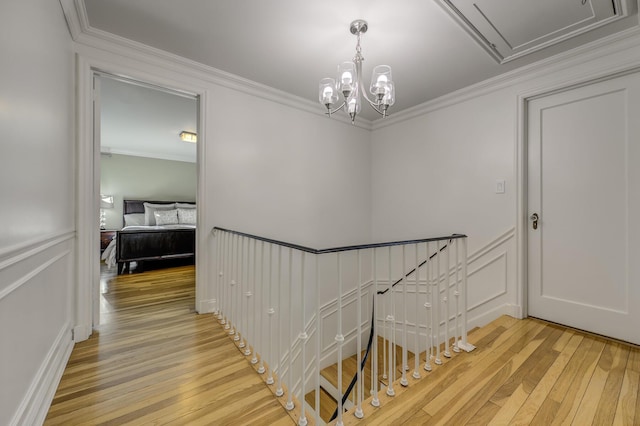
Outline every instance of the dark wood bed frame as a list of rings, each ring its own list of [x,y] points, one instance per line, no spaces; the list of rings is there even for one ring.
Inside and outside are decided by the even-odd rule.
[[[195,256],[195,229],[177,229],[163,230],[150,229],[146,230],[121,230],[116,233],[116,259],[118,268],[116,273],[121,274],[130,268],[130,262],[135,261],[141,266],[143,261],[160,260],[191,257]],[[161,204],[170,204],[174,201],[123,200],[123,214],[144,213],[144,203]],[[182,202],[178,203],[195,204],[191,202]]]

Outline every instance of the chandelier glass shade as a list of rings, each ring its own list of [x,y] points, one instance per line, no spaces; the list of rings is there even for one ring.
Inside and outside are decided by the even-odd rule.
[[[357,37],[356,54],[352,61],[348,61],[338,65],[337,78],[322,78],[319,85],[319,102],[325,106],[329,116],[343,108],[350,117],[353,124],[361,110],[362,98],[364,98],[374,110],[386,118],[388,109],[395,103],[395,90],[392,75],[391,67],[387,65],[378,65],[373,70],[369,91],[372,97],[368,96],[362,80],[362,63],[364,59],[361,53],[360,38],[368,29],[367,21],[362,20],[356,20],[351,23],[349,31]]]

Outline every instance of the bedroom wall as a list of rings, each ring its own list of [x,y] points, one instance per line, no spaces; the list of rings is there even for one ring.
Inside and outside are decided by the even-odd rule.
[[[120,229],[123,225],[123,199],[186,201],[196,201],[197,173],[196,164],[187,162],[156,159],[116,154],[102,154],[101,159],[101,194],[114,195],[114,209],[104,209],[106,218],[106,229]]]
[[[7,0],[0,2],[0,51],[3,57],[0,66],[0,192],[3,201],[0,214],[0,289],[0,425],[41,424],[72,347],[72,309],[75,255],[74,191],[75,171],[73,119],[74,70],[70,36],[59,3],[46,0]]]

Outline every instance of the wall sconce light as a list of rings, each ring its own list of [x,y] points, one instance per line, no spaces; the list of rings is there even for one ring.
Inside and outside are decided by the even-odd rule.
[[[185,131],[181,131],[180,136],[181,140],[185,142],[196,143],[197,141],[197,134],[192,132]]]
[[[111,195],[106,195],[100,194],[100,214],[99,221],[100,229],[105,229],[106,225],[106,214],[104,209],[110,209],[114,208],[114,197]]]

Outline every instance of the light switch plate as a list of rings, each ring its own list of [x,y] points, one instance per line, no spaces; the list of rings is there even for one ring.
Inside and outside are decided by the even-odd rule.
[[[497,180],[496,182],[495,193],[497,194],[501,194],[505,193],[505,187],[506,185],[505,180]]]

